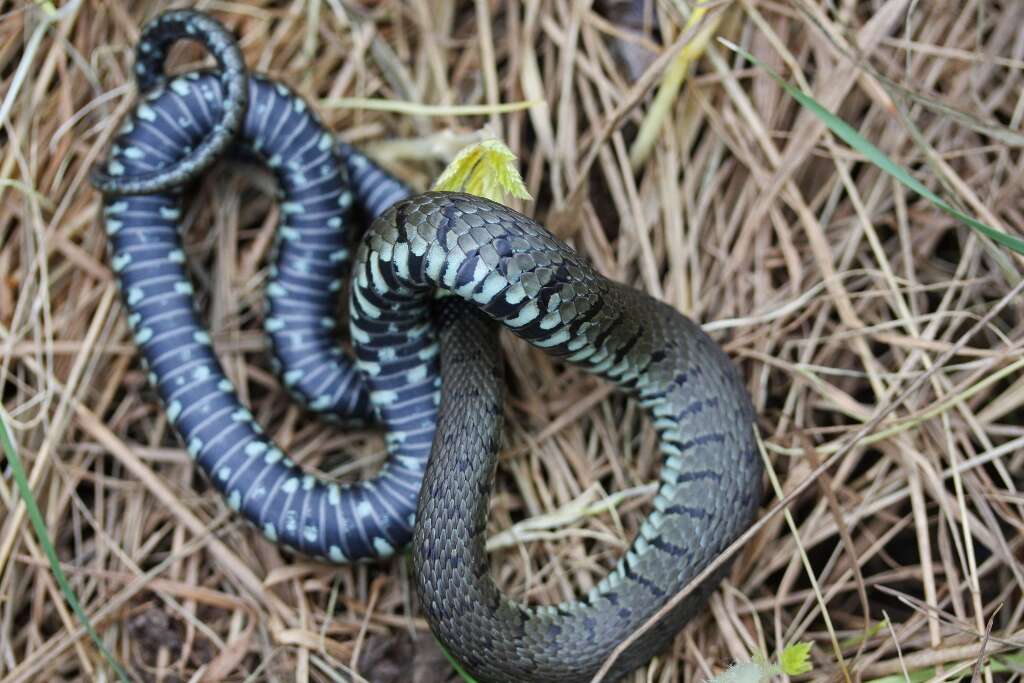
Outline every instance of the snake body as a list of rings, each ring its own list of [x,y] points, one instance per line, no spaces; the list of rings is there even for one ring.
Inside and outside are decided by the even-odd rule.
[[[417,410],[404,413],[404,432],[389,435],[390,458],[375,479],[344,487],[305,473],[269,439],[242,404],[214,354],[209,334],[197,317],[179,232],[180,195],[166,191],[146,194],[105,194],[104,213],[113,266],[130,312],[129,323],[171,420],[191,455],[230,504],[261,529],[268,538],[307,554],[338,562],[388,556],[410,541],[416,497],[433,435],[437,398],[436,373],[403,389],[422,398]],[[333,141],[302,101],[284,87],[254,76],[248,79],[249,106],[235,144],[243,155],[261,157],[275,172],[282,189],[282,225],[267,290],[268,314],[265,323],[285,384],[317,411],[331,411],[344,418],[366,418],[372,415],[366,385],[337,347],[334,337],[334,314],[351,245],[348,214],[353,197]],[[161,167],[172,166],[202,143],[223,113],[221,80],[212,74],[194,72],[177,78],[147,96],[116,139],[110,161],[129,178],[140,173],[155,177]],[[427,350],[419,362],[437,363]],[[366,162],[353,162],[360,171]]]
[[[182,185],[198,176],[212,165],[228,147],[237,134],[248,103],[245,65],[238,44],[225,28],[209,16],[189,10],[172,10],[162,14],[145,26],[137,49],[134,73],[141,93],[157,96],[167,83],[162,66],[168,50],[178,40],[189,39],[201,42],[218,63],[217,77],[223,94],[220,115],[207,134],[195,142],[195,148],[187,148],[188,154],[178,156],[173,162],[145,170],[127,167],[114,157],[105,166],[92,169],[91,181],[97,189],[107,194],[147,194]],[[141,120],[148,120],[147,110],[141,110]]]
[[[412,195],[353,149],[337,145],[302,102],[281,85],[233,73],[195,73],[157,83],[117,137],[106,174],[99,174],[113,265],[130,311],[129,320],[168,413],[189,452],[231,504],[275,541],[336,563],[389,555],[409,541],[415,523],[414,557],[417,590],[436,636],[482,681],[587,681],[613,649],[695,576],[748,525],[759,503],[761,467],[752,431],[753,408],[732,364],[700,328],[667,305],[600,275],[569,247],[524,215],[479,197],[455,193]],[[483,541],[500,438],[502,381],[494,325],[495,320],[529,343],[614,382],[635,395],[654,420],[663,461],[654,509],[618,566],[581,602],[531,608],[502,597],[490,577]],[[375,480],[340,487],[304,472],[266,438],[225,377],[195,310],[178,232],[179,188],[184,174],[190,178],[226,148],[218,122],[239,105],[244,112],[230,144],[274,169],[282,189],[282,227],[268,289],[267,326],[284,381],[314,409],[384,424],[390,457]],[[334,346],[332,312],[349,256],[348,210],[353,201],[345,166],[373,223],[356,252],[348,307],[356,368]],[[630,671],[666,645],[717,582],[712,577],[619,658],[613,677]],[[203,39],[203,25],[190,23],[186,11],[175,18],[143,52],[152,65],[174,36]],[[248,105],[235,97],[241,77]],[[430,311],[438,296],[444,297],[435,320]]]
[[[753,432],[754,410],[731,362],[700,328],[672,308],[639,291],[603,278],[569,247],[532,220],[504,206],[469,194],[427,193],[400,202],[375,221],[356,254],[350,314],[355,322],[370,318],[394,331],[417,330],[428,321],[430,299],[438,290],[460,298],[533,345],[610,380],[635,395],[654,421],[663,460],[654,509],[618,566],[581,602],[533,609],[502,598],[490,577],[484,547],[488,498],[497,461],[501,408],[492,334],[459,332],[444,337],[442,416],[419,502],[414,543],[414,565],[418,592],[435,634],[475,676],[488,681],[587,681],[611,650],[691,580],[748,525],[759,503],[761,467]],[[704,599],[703,591],[696,591],[620,660],[616,675],[630,670],[666,644]]]

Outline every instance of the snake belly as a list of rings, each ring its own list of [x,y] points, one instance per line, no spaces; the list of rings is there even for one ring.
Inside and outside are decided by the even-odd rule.
[[[435,428],[438,387],[437,371],[424,370],[400,388],[420,399],[392,419],[388,460],[375,478],[352,485],[335,484],[303,471],[271,441],[239,399],[213,351],[210,335],[198,318],[179,231],[181,196],[172,190],[131,195],[133,177],[157,178],[203,145],[223,119],[225,90],[218,74],[195,72],[168,80],[166,86],[146,94],[115,140],[108,166],[129,182],[124,194],[111,187],[104,196],[104,214],[113,267],[130,313],[128,319],[169,419],[191,455],[228,502],[272,541],[335,563],[388,557],[411,540],[416,500]],[[267,290],[268,314],[265,322],[286,385],[320,411],[332,410],[344,417],[375,417],[364,381],[338,349],[333,319],[352,240],[348,210],[354,199],[335,142],[300,98],[281,85],[253,75],[247,79],[248,106],[233,144],[242,156],[261,159],[276,175],[282,191],[282,218]],[[349,149],[358,188],[368,196],[367,211],[378,211],[403,188],[382,182],[380,171]],[[436,348],[430,339],[405,344],[395,357],[412,354],[411,366],[437,365]]]
[[[443,407],[419,502],[413,541],[416,588],[435,636],[481,681],[587,681],[612,650],[676,594],[750,524],[760,501],[762,467],[753,432],[754,412],[748,395],[728,357],[699,327],[672,308],[635,289],[607,280],[543,227],[511,209],[476,196],[453,193],[425,193],[400,202],[375,221],[359,247],[355,260],[349,310],[353,335],[376,346],[382,338],[400,342],[408,333],[437,335],[429,323],[429,302],[441,292],[458,298],[533,345],[607,379],[636,396],[653,419],[663,457],[658,493],[637,538],[614,570],[582,601],[534,608],[502,597],[489,574],[484,545],[488,502],[500,440],[501,394],[496,340],[484,325],[467,334],[458,323],[471,312],[449,307],[442,333]],[[694,592],[620,658],[611,676],[622,676],[664,648],[714,588],[721,573]],[[381,374],[397,378],[397,369],[371,351],[357,352],[357,365],[367,373],[372,392],[384,390],[374,382]]]

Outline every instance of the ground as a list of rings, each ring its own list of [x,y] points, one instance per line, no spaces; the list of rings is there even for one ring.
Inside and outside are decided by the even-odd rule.
[[[769,76],[769,68],[834,113],[913,178],[980,224],[1020,237],[1024,227],[1022,3],[976,0],[962,2],[758,0],[711,3],[712,32],[757,57],[756,65],[715,39],[696,55],[645,156],[630,150],[680,47],[691,40],[682,2],[261,1],[200,3],[239,36],[247,65],[286,82],[307,98],[329,127],[421,190],[486,126],[516,153],[534,201],[513,203],[570,241],[606,275],[645,290],[702,323],[737,363],[755,404],[771,474],[756,531],[702,615],[632,681],[704,681],[730,665],[810,640],[814,680],[872,680],[892,674],[922,680],[977,673],[988,680],[1018,678],[1024,664],[1024,404],[1022,255],[989,239],[881,170],[866,150],[840,138]],[[240,521],[193,469],[145,378],[116,288],[87,170],[105,155],[118,121],[136,102],[130,68],[140,27],[167,3],[102,0],[56,3],[0,2],[0,380],[3,407],[45,524],[70,583],[109,650],[140,681],[405,681],[456,681],[420,615],[405,559],[340,569],[287,555]],[[586,592],[624,551],[647,507],[658,469],[653,428],[634,404],[602,383],[506,337],[510,394],[505,441],[490,522],[492,572],[504,590],[532,602],[558,602]],[[361,479],[380,467],[383,441],[376,433],[340,430],[301,411],[271,371],[262,330],[264,280],[278,214],[271,176],[226,163],[186,197],[185,241],[197,297],[225,369],[270,435],[304,466],[338,478]],[[111,671],[65,604],[6,464],[0,467],[0,682],[111,680]],[[207,64],[200,50],[177,48],[167,66],[176,73]],[[470,113],[441,106],[535,102],[509,113]],[[581,514],[581,500],[614,502]],[[396,110],[396,101],[435,107]]]

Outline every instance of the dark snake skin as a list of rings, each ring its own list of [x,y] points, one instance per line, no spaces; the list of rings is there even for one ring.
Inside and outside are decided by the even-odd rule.
[[[240,155],[261,160],[275,172],[283,191],[281,236],[268,288],[268,327],[285,382],[315,409],[335,411],[344,418],[375,418],[386,430],[390,457],[375,480],[342,487],[303,472],[267,439],[226,380],[194,308],[178,231],[179,197],[169,189],[199,171],[167,175],[166,169],[200,168],[194,157],[236,105],[221,75],[193,72],[153,89],[117,139],[109,164],[121,172],[103,188],[113,264],[131,313],[129,319],[168,414],[193,457],[231,504],[278,543],[337,562],[389,556],[408,541],[415,523],[414,555],[417,590],[436,636],[481,681],[588,681],[612,650],[696,575],[750,523],[760,500],[761,463],[753,436],[754,409],[729,359],[693,322],[643,293],[607,280],[543,227],[507,207],[468,194],[426,193],[388,205],[408,192],[354,150],[338,146],[300,100],[280,85],[249,76],[240,130],[231,141]],[[605,377],[634,395],[653,418],[664,460],[653,511],[619,565],[581,602],[530,608],[503,598],[491,580],[484,548],[487,508],[500,442],[502,382],[494,326],[486,317],[553,355]],[[354,263],[349,308],[357,374],[333,342],[333,306],[348,259],[348,210],[354,198],[346,182],[346,163],[369,215],[380,214],[361,242]],[[666,646],[718,581],[715,576],[618,659],[612,678],[627,673]],[[139,52],[164,52],[172,40],[168,31],[158,47]],[[445,296],[437,320],[430,315],[438,296]],[[195,26],[179,11],[178,26]],[[146,182],[160,190],[137,194]]]
[[[503,599],[490,578],[484,546],[488,500],[497,461],[501,407],[494,337],[485,328],[443,336],[443,409],[417,512],[414,552],[416,587],[435,634],[475,677],[487,681],[587,681],[613,648],[678,592],[750,524],[759,502],[762,468],[753,433],[754,412],[731,362],[700,328],[670,307],[637,290],[607,280],[542,226],[506,207],[475,196],[430,192],[400,202],[375,221],[356,255],[350,316],[366,330],[368,317],[395,334],[427,324],[430,300],[439,291],[457,296],[529,343],[612,381],[635,396],[654,420],[663,461],[654,509],[618,566],[582,602],[532,608]],[[619,660],[614,675],[628,672],[665,646],[701,603],[716,581],[706,584]]]

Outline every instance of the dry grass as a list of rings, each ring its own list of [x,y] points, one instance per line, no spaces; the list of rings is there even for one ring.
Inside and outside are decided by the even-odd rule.
[[[706,323],[740,365],[759,412],[766,449],[793,523],[772,506],[706,611],[677,638],[674,649],[630,681],[701,680],[731,663],[800,640],[814,641],[815,680],[867,679],[904,672],[935,678],[970,672],[980,653],[1024,651],[1024,376],[1017,370],[1024,342],[1024,304],[1011,293],[1021,280],[1022,260],[983,241],[838,143],[770,79],[718,45],[709,49],[685,85],[652,155],[634,174],[628,148],[658,81],[646,51],[676,44],[685,21],[672,0],[640,18],[636,35],[601,2],[488,2],[310,0],[254,3],[200,2],[241,35],[247,63],[289,83],[315,101],[327,125],[423,188],[453,151],[486,123],[519,154],[534,203],[523,207],[576,244],[606,275],[633,283]],[[451,675],[418,612],[405,561],[337,569],[285,556],[233,516],[193,470],[145,381],[114,285],[87,173],[136,95],[127,75],[138,30],[165,3],[84,0],[36,38],[43,11],[28,1],[0,2],[0,335],[2,396],[42,511],[76,591],[115,655],[141,680],[445,681]],[[1019,131],[1024,113],[1024,5],[1011,1],[725,1],[720,32],[807,89],[924,182],[979,219],[1018,235],[1024,226],[1024,158]],[[636,408],[587,375],[552,364],[540,353],[508,340],[511,388],[507,439],[492,518],[494,574],[509,591],[535,601],[560,601],[592,586],[631,538],[657,472],[653,430]],[[260,322],[267,250],[277,217],[268,176],[228,172],[201,186],[187,214],[189,261],[222,361],[261,422],[298,460],[329,474],[360,478],[379,466],[383,443],[376,435],[338,433],[292,406],[268,368]],[[95,680],[105,667],[63,602],[5,468],[0,469],[0,681]],[[366,97],[444,105],[546,100],[546,106],[504,115],[432,117],[323,106],[323,99]],[[580,498],[629,490],[612,514],[564,515]],[[195,67],[199,51],[175,51],[174,68]],[[527,519],[536,527],[514,539],[497,534]],[[981,668],[985,680],[1020,676]]]

